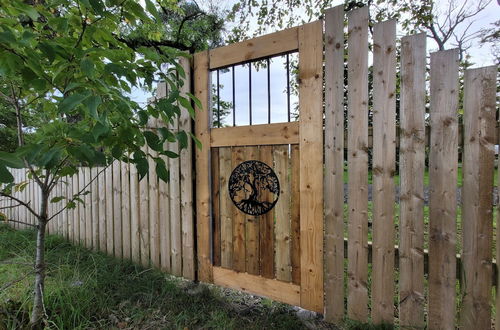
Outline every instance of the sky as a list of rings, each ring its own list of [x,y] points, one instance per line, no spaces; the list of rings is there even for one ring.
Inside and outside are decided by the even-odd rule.
[[[287,121],[286,69],[284,56],[272,59],[270,67],[271,111],[271,123]],[[263,124],[268,122],[268,94],[267,69],[258,69],[252,66],[252,124]],[[249,124],[249,80],[248,65],[242,66],[235,66],[235,82],[234,86],[236,121],[236,126]],[[469,31],[473,32],[489,27],[491,23],[500,18],[500,0],[493,0],[484,11],[477,16],[474,23],[470,26]],[[489,48],[484,46],[480,48],[479,43],[475,43],[469,51],[474,67],[486,66],[495,64]],[[221,86],[220,95],[221,100],[232,103],[233,86],[231,69],[219,72],[219,82]],[[135,90],[132,95],[135,100],[144,103],[150,95],[140,90]],[[230,9],[236,0],[219,0],[218,3],[221,9]],[[428,52],[437,51],[437,46],[432,39],[428,39]],[[231,126],[234,122],[232,113],[223,120],[223,124]],[[441,11],[447,8],[447,1],[438,0],[436,3]],[[292,110],[298,100],[297,96],[292,93],[290,102]],[[476,0],[460,0],[458,6],[467,1],[466,5],[474,4]],[[212,84],[216,85],[216,74],[215,71],[212,75]],[[202,6],[206,3],[202,0],[197,2]],[[398,32],[398,38],[402,37],[404,33]],[[338,4],[344,3],[339,0]]]

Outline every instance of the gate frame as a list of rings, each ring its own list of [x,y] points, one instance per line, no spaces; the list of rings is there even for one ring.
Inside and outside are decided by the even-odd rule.
[[[194,55],[194,86],[195,96],[200,100],[203,110],[196,106],[195,134],[202,144],[202,149],[196,149],[196,213],[198,276],[200,281],[226,286],[262,295],[318,312],[323,314],[323,138],[323,20],[314,22],[208,51],[199,52]],[[298,50],[299,57],[299,146],[301,154],[299,170],[300,176],[300,263],[301,286],[213,266],[212,259],[212,238],[210,160],[210,151],[213,144],[210,125],[210,70],[278,55]],[[259,134],[257,125],[239,127],[251,127],[255,134]]]

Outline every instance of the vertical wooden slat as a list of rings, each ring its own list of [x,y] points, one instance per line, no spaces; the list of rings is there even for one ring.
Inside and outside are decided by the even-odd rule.
[[[140,263],[141,259],[141,254],[140,219],[140,212],[141,208],[140,203],[141,197],[139,187],[138,174],[137,169],[135,164],[130,164],[130,205],[131,241],[131,257],[132,261],[136,263]]]
[[[245,236],[245,227],[246,217],[244,213],[237,208],[233,206],[232,222],[233,220],[233,261],[232,268],[237,271],[244,272],[246,267],[246,254],[245,245],[246,241]],[[244,161],[244,147],[232,147],[231,159],[232,167],[231,171],[242,162]]]
[[[429,164],[429,211],[429,298],[428,311],[429,329],[454,329],[455,313],[456,263],[455,251],[456,239],[456,191],[457,187],[458,139],[457,111],[458,99],[458,50],[454,49],[431,54],[431,104],[430,112],[431,132]]]
[[[245,246],[246,250],[246,273],[258,275],[259,273],[259,221],[260,217],[246,215],[245,227],[246,231],[246,242]],[[257,160],[259,157],[259,152],[258,147],[253,146],[245,148],[245,160]]]
[[[114,233],[113,237],[114,245],[114,256],[122,259],[122,221],[121,212],[122,208],[121,195],[121,168],[120,161],[116,160],[113,163],[113,222]]]
[[[343,217],[344,195],[343,171],[344,165],[344,108],[343,104],[344,82],[344,12],[343,5],[328,9],[325,13],[325,113],[325,175],[324,180],[325,184],[324,191],[325,245],[325,320],[332,322],[339,322],[344,317],[344,221]]]
[[[424,184],[425,155],[425,87],[426,51],[426,35],[423,33],[402,38],[401,65],[400,152],[400,228],[400,244],[399,255],[400,273],[399,318],[402,326],[424,328],[424,306],[425,302],[424,293]]]
[[[261,276],[268,278],[275,278],[274,258],[275,250],[274,227],[274,220],[275,210],[274,208],[262,216],[261,217],[259,226],[260,234],[260,240],[259,255]],[[260,146],[259,150],[260,156],[260,160],[272,168],[273,166],[273,150],[272,146]]]
[[[194,80],[195,96],[201,101],[202,109],[196,106],[197,115],[195,119],[195,134],[202,145],[202,149],[196,149],[196,194],[197,198],[196,205],[197,215],[196,220],[197,232],[198,279],[202,281],[207,282],[212,282],[213,276],[211,258],[211,249],[210,230],[211,226],[210,203],[209,169],[210,163],[210,141],[209,118],[210,113],[209,108],[209,62],[208,51],[194,54]]]
[[[86,185],[91,182],[92,177],[91,176],[91,167],[85,167],[84,175],[85,177],[85,186],[88,187],[84,190],[89,193],[85,195],[84,202],[85,200],[85,244],[87,248],[92,248],[92,234],[93,220],[92,213],[93,205],[91,196],[90,191],[91,193],[91,185]]]
[[[228,183],[229,177],[232,171],[231,162],[231,147],[225,147],[223,148],[218,148],[220,173],[219,177],[220,183],[220,212],[221,234],[221,266],[227,268],[232,268],[233,252],[233,221],[232,217],[234,205],[233,204],[228,193]]]
[[[291,260],[292,282],[296,284],[300,284],[300,150],[299,145],[291,145],[291,170],[290,168],[291,176]]]
[[[107,247],[107,218],[106,214],[107,206],[107,202],[106,198],[107,194],[106,180],[107,172],[104,167],[99,167],[98,169],[101,174],[99,175],[98,180],[98,184],[99,190],[98,194],[99,202],[99,249],[101,252],[105,252]]]
[[[368,225],[367,221],[368,211],[368,69],[368,19],[369,11],[368,6],[351,11],[348,16],[348,149],[348,168],[349,172],[348,189],[348,208],[349,212],[348,225],[348,317],[357,321],[366,322],[368,315],[368,248],[367,241]]]
[[[170,158],[168,163],[170,172],[169,192],[170,202],[171,248],[172,274],[178,276],[182,276],[182,233],[180,213],[180,166],[178,158]],[[169,150],[173,151],[177,154],[179,147],[178,142],[169,143]],[[178,129],[178,122],[175,118],[173,123],[169,123],[169,128],[176,133]]]
[[[288,145],[273,146],[273,156],[275,169],[274,169],[280,184],[280,196],[274,208],[275,212],[275,248],[276,278],[285,281],[291,281],[291,246],[290,242],[291,234],[290,209],[290,191],[289,168],[289,158]]]
[[[212,189],[211,193],[212,201],[212,208],[213,230],[213,262],[214,266],[221,266],[221,226],[220,199],[221,201],[220,192],[221,187],[220,183],[219,148],[212,148],[211,153],[211,171]],[[222,189],[226,189],[223,186]]]
[[[180,184],[181,190],[180,195],[182,227],[182,241],[183,277],[191,280],[195,280],[194,247],[194,221],[193,217],[194,213],[193,196],[193,175],[192,140],[188,138],[188,144],[186,149],[181,152],[180,157]],[[181,88],[181,95],[187,97],[187,92],[192,92],[191,87],[191,63],[189,59],[181,58],[180,63],[184,70],[186,75],[184,79],[184,84]],[[182,110],[179,120],[179,127],[187,133],[192,133],[191,118],[186,108]]]
[[[86,182],[85,176],[86,167],[81,167],[78,174],[78,192],[80,193],[79,197],[81,201],[77,202],[78,206],[79,231],[79,238],[78,243],[86,247],[86,225],[87,227],[86,218],[86,210],[87,206],[85,201],[86,199],[86,195],[84,195],[85,190],[84,189]]]
[[[129,163],[123,162],[121,164],[121,172],[122,204],[122,229],[123,251],[123,258],[129,260],[131,259],[131,246],[130,215],[131,211],[130,206],[130,167]]]
[[[396,138],[396,101],[396,20],[391,20],[379,23],[374,26],[373,50],[374,56],[373,70],[374,74],[373,81],[373,153],[373,214],[372,293],[372,321],[376,324],[386,323],[392,324],[394,320],[394,246],[395,242],[394,229],[395,190],[394,185]]]
[[[323,21],[317,21],[299,27],[299,96],[300,119],[299,123],[301,156],[300,167],[300,188],[301,196],[300,200],[301,278],[301,307],[322,313],[323,309],[323,183],[323,105],[322,97],[323,93]]]
[[[488,329],[492,326],[491,322],[492,262],[493,185],[494,177],[496,115],[495,117],[496,97],[496,84],[497,66],[492,66],[484,68],[466,70],[464,78],[464,146],[462,215],[463,235],[463,261],[464,281],[462,281],[463,301],[460,316],[460,327],[464,329]]]
[[[149,219],[150,253],[150,258],[151,262],[154,267],[160,268],[160,243],[159,232],[160,228],[159,224],[158,193],[158,178],[156,172],[156,167],[154,159],[148,157],[149,167],[149,174],[148,178],[149,192]],[[149,148],[149,153],[154,157],[158,156],[157,152]]]
[[[149,188],[148,177],[147,175],[140,179],[139,186],[140,207],[139,224],[139,232],[141,264],[146,267],[150,265],[150,258],[149,225]],[[147,146],[142,147],[142,151],[147,154],[149,151]]]
[[[66,239],[68,239],[67,230],[67,217],[68,211],[66,207],[61,213],[61,228],[60,235]],[[68,192],[67,194],[68,183],[69,177],[63,177],[61,180],[61,196],[66,197],[67,198],[63,200],[61,207],[62,209],[66,204],[68,200],[67,201]]]
[[[92,246],[95,251],[99,250],[99,221],[100,223],[99,214],[99,198],[100,188],[98,182],[99,168],[93,167],[91,171],[91,179],[93,179],[91,186],[92,211],[92,215],[91,219],[92,223]]]
[[[73,243],[77,244],[79,243],[80,235],[79,213],[79,209],[81,204],[76,200],[75,201],[75,207],[73,210],[73,217],[72,221],[73,233]],[[79,176],[80,170],[79,173],[74,174],[72,184],[73,184],[72,189],[72,197],[78,198],[79,186]],[[36,189],[35,198],[36,202],[38,199],[38,190],[40,189]]]
[[[113,227],[113,205],[114,201],[113,188],[113,164],[110,164],[106,170],[105,182],[106,186],[106,253],[112,256],[113,252],[113,246],[114,242],[113,241],[114,234]]]

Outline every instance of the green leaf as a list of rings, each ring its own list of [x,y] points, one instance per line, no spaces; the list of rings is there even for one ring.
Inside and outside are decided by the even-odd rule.
[[[104,14],[104,5],[101,0],[89,0],[90,4],[96,13],[101,15]]]
[[[159,14],[155,5],[149,0],[145,0],[146,7],[147,11],[153,15],[158,22],[162,21],[161,20],[161,18]]]
[[[95,70],[95,66],[93,62],[90,58],[86,57],[84,58],[83,58],[80,64],[82,70],[85,74],[87,77],[92,78],[94,77]]]
[[[12,175],[4,165],[0,164],[0,183],[10,183],[14,181],[14,177]]]
[[[200,150],[202,150],[203,147],[201,142],[193,133],[189,132],[189,133],[196,145],[196,147]]]
[[[134,159],[134,161],[136,165],[137,171],[139,175],[139,180],[140,180],[148,173],[149,169],[149,165],[148,161],[144,158],[137,158],[139,159]]]
[[[161,127],[157,129],[160,133],[164,141],[165,140],[166,140],[170,142],[175,142],[176,140],[176,136],[167,128],[165,127]]]
[[[188,95],[195,104],[195,105],[199,110],[203,110],[203,107],[201,101],[196,97],[192,94],[188,92],[188,93],[185,94]]]
[[[150,131],[144,131],[143,134],[146,139],[148,146],[152,149],[156,151],[161,151],[162,149],[161,143],[159,137],[154,133]]]
[[[42,42],[38,44],[38,48],[46,55],[50,63],[51,63],[54,61],[55,57],[56,54],[54,49],[50,44],[43,42]]]
[[[0,164],[11,168],[22,168],[24,167],[24,163],[22,159],[16,155],[12,153],[8,153],[3,151],[0,151]]]
[[[156,173],[159,178],[165,182],[168,183],[168,182],[170,178],[170,174],[166,167],[164,160],[160,158],[156,158],[155,160],[156,164]]]
[[[59,112],[62,113],[67,113],[74,109],[77,105],[81,104],[83,101],[89,97],[89,93],[85,94],[75,93],[64,99],[63,100],[59,105]]]
[[[8,45],[16,43],[16,39],[14,34],[9,30],[4,30],[6,31],[0,32],[0,43],[3,43]]]
[[[99,118],[97,110],[98,106],[101,104],[102,100],[100,96],[96,95],[93,95],[84,101],[84,103],[87,107],[89,111],[90,116],[94,119],[97,120],[99,120]]]
[[[177,140],[180,142],[180,149],[184,149],[188,147],[188,137],[185,131],[179,131],[176,135]]]
[[[182,107],[184,107],[189,113],[192,119],[193,118],[194,120],[195,116],[195,111],[191,104],[189,100],[185,98],[180,96],[178,99],[178,100]]]
[[[58,196],[53,198],[49,201],[52,203],[57,203],[67,198],[63,196]]]
[[[172,151],[166,150],[167,151],[163,151],[160,153],[170,158],[178,158],[179,156],[180,155]]]

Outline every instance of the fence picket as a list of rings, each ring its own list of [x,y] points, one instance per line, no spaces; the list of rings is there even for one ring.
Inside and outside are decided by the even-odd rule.
[[[426,64],[426,35],[422,33],[416,35],[404,37],[402,41],[401,60],[401,102],[400,114],[401,132],[400,157],[400,221],[399,264],[400,269],[399,288],[399,316],[402,327],[425,327],[424,314],[425,299],[424,294],[424,233],[424,181],[425,159],[425,72]]]
[[[130,205],[130,164],[126,162],[121,162],[121,180],[122,202],[122,211],[121,215],[122,219],[122,230],[123,258],[127,260],[131,260],[131,243],[130,216],[131,212]]]
[[[149,232],[150,240],[150,260],[153,266],[159,268],[161,267],[160,260],[160,243],[159,232],[160,228],[159,223],[159,214],[158,209],[159,205],[158,200],[159,195],[158,186],[158,177],[156,173],[155,161],[151,158],[148,158],[149,168],[149,174],[147,178],[149,190]],[[158,153],[150,148],[149,151],[152,157],[157,157]]]
[[[140,219],[140,199],[141,199],[139,187],[138,174],[135,164],[130,164],[130,217],[131,229],[130,227],[131,235],[131,260],[136,263],[141,263],[141,254]]]
[[[496,82],[497,66],[466,70],[464,77],[464,145],[462,217],[463,247],[462,251],[464,279],[462,283],[463,301],[460,316],[460,327],[464,329],[476,328],[481,329],[491,329],[491,308],[490,304],[492,287],[491,286],[492,279],[493,189],[495,153],[495,133],[496,119],[494,110],[496,105]]]
[[[219,147],[220,187],[221,185],[220,194],[220,211],[221,233],[221,266],[227,268],[232,268],[233,260],[233,226],[232,215],[234,207],[228,193],[227,185],[228,185],[229,176],[232,170],[231,163],[231,147]]]
[[[430,110],[431,132],[431,138],[429,162],[429,261],[429,304],[428,317],[429,327],[433,329],[450,329],[454,327],[455,313],[455,302],[456,270],[455,246],[456,242],[456,191],[457,187],[458,143],[457,109],[458,103],[458,49],[436,52],[431,54],[431,106]]]
[[[368,229],[368,140],[368,12],[368,6],[351,11],[348,15],[348,52],[349,56],[348,69],[348,142],[349,149],[348,156],[349,177],[348,182],[348,207],[349,211],[348,224],[348,304],[347,309],[349,318],[366,323],[368,315],[368,251],[367,247]]]

